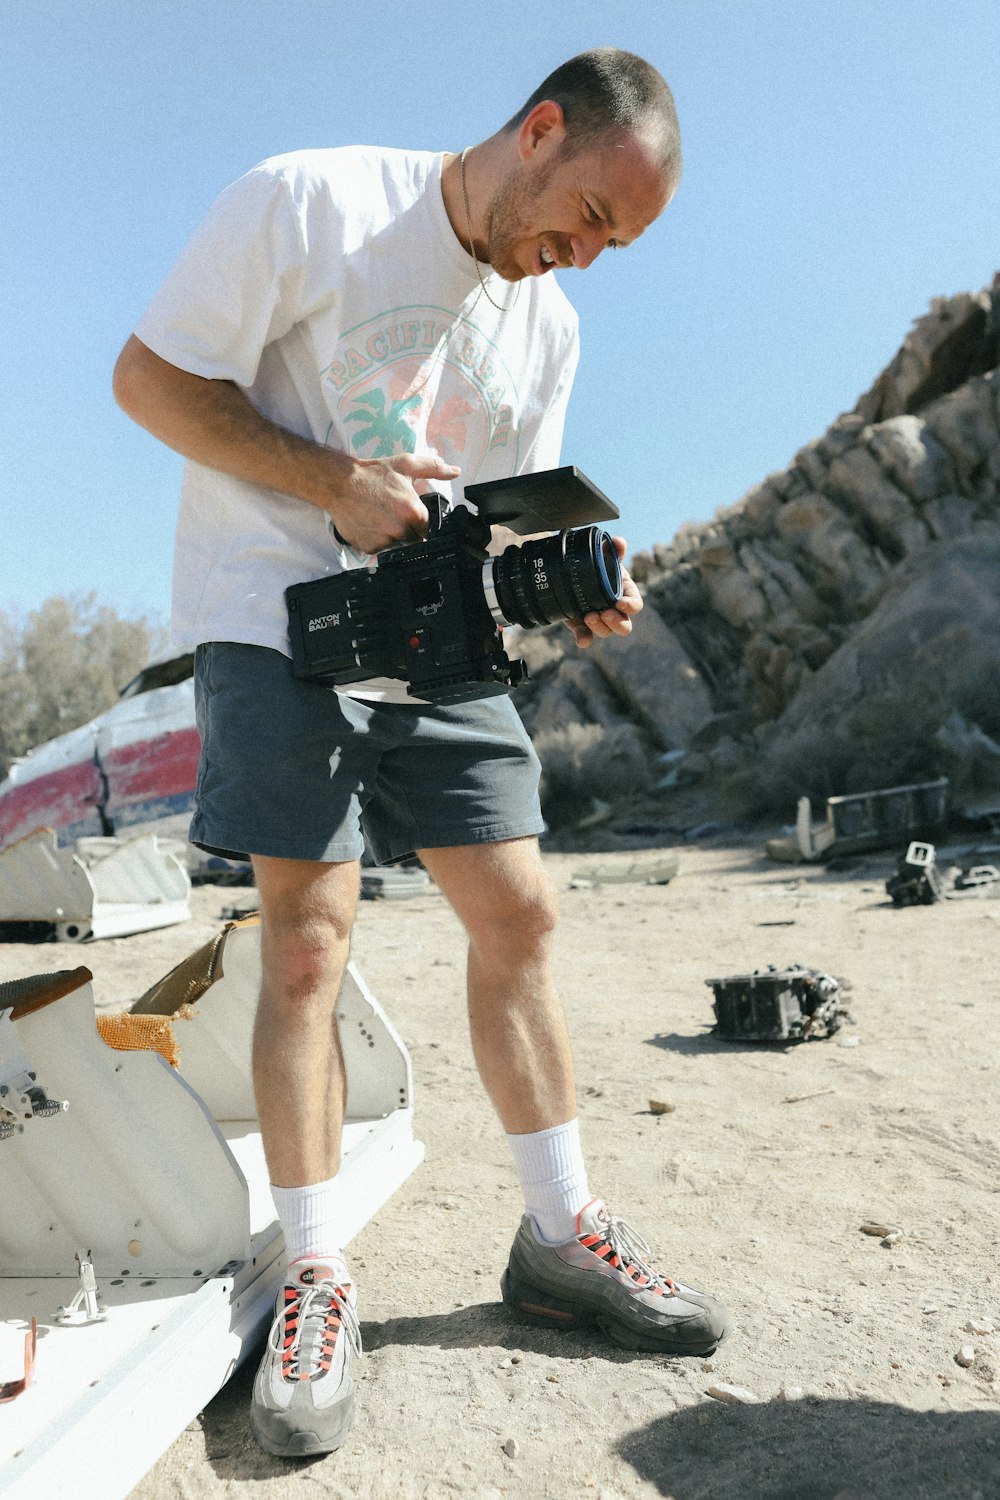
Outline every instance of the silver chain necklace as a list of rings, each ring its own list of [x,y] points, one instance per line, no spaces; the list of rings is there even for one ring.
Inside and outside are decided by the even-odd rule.
[[[471,216],[465,181],[465,161],[469,148],[463,148],[460,158],[460,181],[466,220],[470,252],[473,258],[482,293],[496,310],[503,314],[512,310],[519,296],[521,285],[520,280],[516,283],[513,299],[501,304],[493,299],[486,286],[475,250],[471,221]]]

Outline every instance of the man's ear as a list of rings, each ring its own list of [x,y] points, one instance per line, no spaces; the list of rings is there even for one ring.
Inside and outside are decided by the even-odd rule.
[[[539,151],[544,153],[560,149],[566,133],[563,107],[554,100],[544,100],[537,104],[521,124],[518,133],[518,152],[522,161],[527,161]]]

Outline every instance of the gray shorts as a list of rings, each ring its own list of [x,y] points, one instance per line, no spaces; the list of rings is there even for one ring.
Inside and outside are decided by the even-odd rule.
[[[198,646],[195,657],[196,714],[202,745],[190,841],[211,853],[240,858],[251,854],[328,862],[352,861],[362,856],[365,840],[379,864],[404,859],[419,849],[486,843],[541,833],[543,826],[538,796],[539,762],[515,708],[506,694],[447,706],[365,702],[293,678],[289,659],[273,649],[226,642]]]

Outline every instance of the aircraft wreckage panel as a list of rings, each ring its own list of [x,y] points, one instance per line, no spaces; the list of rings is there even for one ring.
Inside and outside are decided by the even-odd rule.
[[[58,828],[61,843],[70,843],[80,837],[96,836],[105,832],[100,810],[105,790],[95,758],[96,734],[92,725],[87,725],[39,749],[25,760],[13,766],[7,781],[0,786],[0,847],[10,844],[43,826]]]
[[[43,827],[55,828],[59,845],[73,844],[78,838],[145,831],[171,834],[186,840],[187,825],[193,804],[200,744],[194,720],[193,684],[190,679],[125,699],[88,724],[42,746],[17,765],[0,788],[0,849]]]

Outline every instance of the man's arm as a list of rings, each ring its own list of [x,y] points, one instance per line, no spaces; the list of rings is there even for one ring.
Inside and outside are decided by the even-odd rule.
[[[235,383],[193,375],[162,359],[133,335],[120,354],[113,376],[114,399],[130,417],[183,456],[237,478],[306,501],[331,515],[342,538],[360,551],[374,553],[402,541],[413,541],[426,530],[428,516],[412,481],[456,478],[461,471],[432,455],[400,454],[387,459],[358,459],[291,433],[261,415]]]

